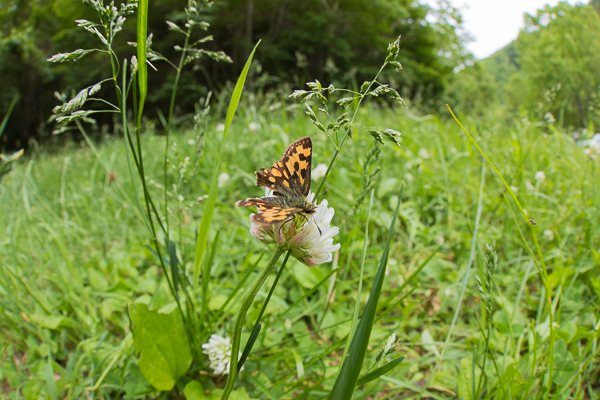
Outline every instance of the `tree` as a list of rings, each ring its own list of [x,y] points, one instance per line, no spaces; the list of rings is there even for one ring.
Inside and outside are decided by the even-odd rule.
[[[555,7],[546,6],[535,14],[526,16],[526,26],[520,34],[516,43],[520,73],[514,77],[512,95],[514,102],[529,110],[535,110],[540,117],[549,112],[560,122],[567,126],[582,127],[600,123],[600,101],[598,94],[600,85],[600,17],[591,5],[572,6],[565,2],[561,2]]]

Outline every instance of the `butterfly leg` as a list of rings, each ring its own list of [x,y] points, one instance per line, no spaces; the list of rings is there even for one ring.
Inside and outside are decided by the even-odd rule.
[[[295,216],[293,215],[292,215],[286,219],[282,222],[279,228],[279,237],[283,237],[283,232],[282,230],[285,224],[294,220]]]

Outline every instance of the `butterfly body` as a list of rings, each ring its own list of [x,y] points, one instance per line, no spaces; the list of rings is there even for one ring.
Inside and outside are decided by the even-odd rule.
[[[253,221],[268,224],[290,221],[297,215],[309,215],[315,213],[316,205],[307,199],[310,189],[311,166],[312,156],[312,142],[310,137],[305,137],[293,143],[288,147],[279,161],[275,162],[271,168],[263,168],[256,172],[257,185],[272,190],[272,196],[245,199],[237,202],[237,206],[256,206],[259,212],[253,216]]]

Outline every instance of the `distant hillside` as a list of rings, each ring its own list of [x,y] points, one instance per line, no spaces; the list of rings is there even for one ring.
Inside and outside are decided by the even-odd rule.
[[[562,2],[554,7],[545,6],[534,15],[526,15],[525,26],[514,41],[487,58],[479,61],[455,74],[454,78],[445,95],[445,101],[472,115],[495,113],[503,115],[507,118],[525,114],[537,119],[544,118],[551,122],[555,121],[561,126],[576,128],[587,128],[600,125],[600,96],[598,92],[600,81],[600,16],[591,5],[572,5]]]
[[[483,60],[478,61],[485,70],[493,77],[495,81],[501,82],[506,81],[515,73],[519,70],[518,55],[516,45],[516,40],[513,41]]]

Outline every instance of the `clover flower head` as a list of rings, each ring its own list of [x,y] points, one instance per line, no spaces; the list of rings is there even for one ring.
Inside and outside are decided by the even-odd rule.
[[[585,148],[584,151],[587,156],[592,159],[594,159],[600,156],[600,133],[595,133],[591,139],[583,141],[583,144]]]
[[[546,176],[544,172],[542,171],[537,171],[535,174],[535,180],[540,183],[544,181],[546,178]]]
[[[340,249],[340,243],[333,245],[333,237],[338,234],[339,228],[331,225],[332,219],[335,213],[334,209],[328,206],[328,200],[324,200],[316,205],[314,214],[308,215],[296,215],[293,220],[270,224],[261,223],[254,218],[255,213],[250,215],[251,226],[250,233],[259,240],[268,243],[275,243],[292,251],[293,256],[306,265],[312,266],[332,261],[334,252]],[[310,203],[314,201],[314,193],[310,193],[307,199]]]
[[[600,152],[600,133],[595,133],[591,139],[587,141],[587,146],[593,149],[598,152]]]
[[[230,175],[228,173],[224,172],[223,172],[219,174],[218,179],[218,187],[221,188],[225,187],[228,183],[230,179]]]
[[[209,359],[209,365],[215,375],[227,375],[229,372],[230,364],[231,342],[230,338],[221,336],[217,334],[212,334],[210,337],[208,342],[202,345],[203,353],[207,355]]]
[[[249,123],[248,128],[251,131],[258,131],[256,130],[260,129],[260,124],[257,122],[253,121]]]

